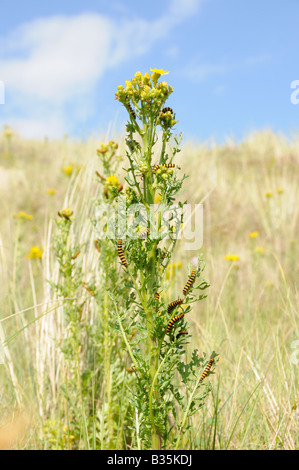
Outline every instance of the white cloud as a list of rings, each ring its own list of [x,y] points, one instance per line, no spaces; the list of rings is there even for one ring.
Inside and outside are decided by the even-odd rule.
[[[72,103],[79,97],[91,95],[95,87],[108,69],[117,66],[126,60],[145,54],[158,41],[168,35],[170,31],[183,21],[195,13],[202,0],[172,0],[165,14],[151,21],[140,18],[132,18],[128,20],[117,19],[98,14],[83,14],[76,16],[57,16],[35,20],[20,27],[1,39],[0,60],[1,58],[0,77],[4,82],[10,98],[11,120],[29,133],[28,126],[24,124],[27,118],[29,125],[40,123],[36,127],[38,134],[50,126],[56,136],[55,114],[66,104]],[[40,122],[44,112],[49,113],[44,127]],[[13,118],[16,114],[22,114],[22,119]],[[8,101],[5,108],[9,109]]]
[[[109,62],[109,51],[112,40],[111,33],[112,29],[109,21],[97,15],[82,15],[72,18],[60,17],[38,20],[22,27],[15,34],[15,38],[18,38],[21,48],[25,53],[25,57],[7,59],[2,62],[1,75],[7,86],[27,94],[33,94],[39,98],[60,101],[68,100],[75,93],[81,93],[85,91],[100,78]],[[15,53],[19,52],[18,44],[15,44]]]

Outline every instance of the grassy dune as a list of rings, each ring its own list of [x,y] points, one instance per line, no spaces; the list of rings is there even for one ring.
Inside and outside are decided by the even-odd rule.
[[[299,348],[298,313],[298,281],[299,186],[299,140],[289,144],[283,137],[265,131],[250,136],[238,145],[231,141],[223,146],[185,143],[177,161],[189,178],[185,181],[183,198],[193,203],[204,202],[204,240],[201,252],[206,263],[204,275],[210,285],[208,296],[190,315],[192,337],[191,346],[208,353],[214,349],[220,356],[220,361],[212,378],[213,392],[204,408],[195,415],[183,444],[184,448],[249,449],[298,449],[298,377],[299,363],[291,359]],[[21,407],[27,414],[26,434],[15,445],[22,448],[52,448],[56,445],[71,447],[70,435],[64,442],[62,437],[66,423],[58,394],[59,374],[63,372],[63,360],[54,340],[58,341],[63,335],[62,321],[63,309],[51,295],[47,281],[58,276],[51,246],[57,211],[68,206],[74,210],[75,217],[74,238],[91,240],[90,220],[93,199],[99,190],[94,173],[98,164],[97,141],[91,140],[83,144],[69,141],[53,142],[26,141],[12,135],[9,141],[3,135],[0,140],[0,306],[0,340],[9,340],[4,353],[4,365],[0,366],[0,419],[11,421]],[[188,264],[198,252],[184,251],[178,242],[174,261],[182,263],[171,281],[172,293],[178,293],[178,287],[185,283]],[[87,244],[82,267],[87,280],[96,269],[96,260],[92,250]],[[82,439],[79,448],[92,448],[99,434],[107,432],[98,414],[99,428],[90,439]],[[33,245],[43,249],[43,258],[33,259],[25,257]],[[61,169],[73,164],[71,176]],[[88,316],[93,321],[92,300]],[[20,217],[21,210],[34,218]],[[46,193],[51,188],[56,190],[55,194]]]

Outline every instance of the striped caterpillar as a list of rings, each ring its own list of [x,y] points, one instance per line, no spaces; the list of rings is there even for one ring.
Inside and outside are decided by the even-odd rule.
[[[172,108],[168,107],[166,107],[162,109],[161,113],[166,114],[164,113],[169,112],[173,115],[174,114]]]
[[[144,238],[150,233],[150,229],[148,228],[144,230],[140,233],[139,233],[138,237],[139,235],[139,238]]]
[[[180,336],[184,335],[187,335],[188,334],[187,330],[181,329],[183,330],[180,330],[176,337],[177,340]]]
[[[130,113],[132,117],[136,120],[136,114],[132,107],[130,103],[127,104],[127,105]]]
[[[179,166],[172,163],[166,163],[164,164],[158,164],[154,165],[154,167],[152,169],[153,174],[155,174],[158,169],[163,168],[167,169],[171,168],[175,168],[180,169],[182,168],[180,167]]]
[[[192,270],[191,274],[183,290],[183,295],[186,295],[188,291],[194,282],[195,280],[197,271],[195,270],[196,269]]]
[[[168,314],[170,314],[172,310],[178,306],[179,305],[183,303],[183,299],[178,299],[174,301],[169,304],[167,310]]]
[[[200,379],[200,382],[204,380],[207,376],[210,371],[211,368],[214,362],[214,358],[211,358],[204,370]]]
[[[178,315],[173,317],[169,322],[167,326],[166,333],[169,333],[173,327],[175,323],[179,321],[184,317],[184,313],[183,312]]]
[[[123,266],[126,267],[128,266],[127,263],[126,259],[123,252],[122,239],[118,239],[117,247],[118,255],[120,259]]]

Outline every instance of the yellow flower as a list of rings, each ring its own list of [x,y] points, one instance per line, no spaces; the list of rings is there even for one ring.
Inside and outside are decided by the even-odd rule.
[[[42,257],[43,252],[41,248],[37,246],[32,246],[26,256],[28,257],[26,258],[37,259],[38,259]]]
[[[73,210],[70,209],[70,208],[66,208],[60,211],[58,211],[58,213],[59,217],[63,218],[71,222],[71,219],[70,218],[73,214]]]
[[[170,73],[160,69],[156,69],[150,69],[152,73],[152,81],[155,86],[156,86],[159,79],[161,75],[164,75]]]
[[[64,166],[62,169],[62,171],[65,175],[70,176],[72,174],[74,166],[73,164],[69,164],[71,165]]]
[[[239,256],[235,255],[226,255],[225,258],[226,260],[233,261],[238,261],[240,259]]]
[[[139,80],[143,79],[142,78],[142,73],[139,71],[135,73],[135,77]]]
[[[273,193],[269,191],[265,193],[265,196],[269,198],[272,197],[273,194],[271,194]]]
[[[156,195],[154,200],[154,204],[158,204],[161,200],[162,198],[160,194]]]
[[[33,215],[32,215],[25,213],[27,212],[21,211],[17,214],[13,214],[13,217],[18,219],[21,220],[19,219],[31,220],[33,219]]]
[[[3,132],[5,137],[9,137],[8,138],[12,136],[13,134],[12,130],[7,126],[6,127],[5,125],[4,130]]]
[[[250,238],[255,238],[259,236],[259,232],[257,231],[253,231],[255,232],[251,232],[249,235]]]
[[[162,69],[158,69],[154,68],[153,70],[152,68],[149,70],[155,74],[159,74],[160,76],[163,75],[169,74],[169,72],[165,71]]]
[[[105,144],[101,142],[100,144],[100,148],[96,150],[97,154],[106,154],[104,153],[108,152],[108,146]]]
[[[278,194],[280,194],[284,193],[284,189],[282,188],[277,188],[277,190],[276,190]]]
[[[106,180],[107,184],[111,185],[112,186],[118,187],[119,183],[119,181],[117,177],[112,175],[112,176],[107,177]]]
[[[8,153],[3,153],[3,158],[10,158],[11,155]]]
[[[56,189],[50,188],[46,190],[46,193],[49,195],[54,195],[56,193]]]
[[[254,251],[256,252],[254,253],[264,253],[265,251],[266,250],[262,247],[256,247]]]

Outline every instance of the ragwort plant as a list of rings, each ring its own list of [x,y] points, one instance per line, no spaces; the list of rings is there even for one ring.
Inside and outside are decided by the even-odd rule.
[[[214,370],[216,354],[199,356],[198,351],[193,351],[190,362],[184,363],[183,358],[188,340],[188,324],[185,320],[192,304],[203,299],[208,285],[204,280],[199,281],[202,265],[192,270],[179,298],[166,303],[166,271],[171,260],[181,226],[184,222],[181,215],[182,203],[174,205],[186,175],[179,176],[182,171],[175,161],[180,149],[181,136],[173,136],[173,129],[177,122],[173,110],[164,104],[174,90],[165,82],[159,82],[160,77],[168,72],[151,68],[151,73],[142,74],[138,71],[131,81],[126,81],[126,86],[119,86],[115,98],[128,110],[129,118],[126,128],[126,154],[128,161],[125,179],[127,187],[123,188],[116,176],[110,173],[112,143],[99,149],[98,153],[103,162],[104,176],[98,172],[99,181],[103,186],[108,213],[95,215],[94,224],[101,233],[97,241],[100,251],[106,253],[106,285],[104,297],[107,335],[113,332],[121,335],[127,353],[127,359],[123,366],[132,379],[128,381],[132,407],[131,423],[125,428],[135,432],[136,439],[130,447],[142,449],[180,448],[183,436],[189,425],[189,417],[203,406],[205,398],[211,389],[209,383],[203,380]],[[132,216],[129,223],[124,222],[124,214]],[[117,216],[108,211],[109,207],[118,211]],[[118,256],[118,272],[115,267],[115,256]],[[160,131],[162,144],[157,144]],[[110,249],[114,244],[114,259]],[[103,346],[109,341],[107,336]]]

